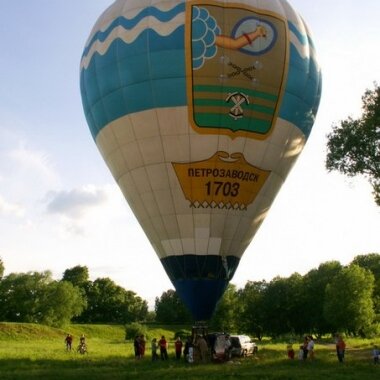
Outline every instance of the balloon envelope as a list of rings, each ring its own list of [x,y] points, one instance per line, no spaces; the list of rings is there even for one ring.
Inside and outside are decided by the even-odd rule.
[[[124,195],[155,250],[177,292],[197,320],[206,320],[210,318],[217,303],[234,274],[243,254],[265,217],[275,197],[306,142],[313,126],[321,94],[321,76],[311,36],[303,20],[285,0],[184,1],[160,0],[118,0],[105,11],[95,24],[83,52],[80,75],[83,107],[93,138]]]

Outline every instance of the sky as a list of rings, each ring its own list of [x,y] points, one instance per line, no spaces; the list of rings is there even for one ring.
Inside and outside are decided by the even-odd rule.
[[[114,1],[106,0],[0,0],[0,34],[2,38],[0,49],[0,257],[5,264],[6,273],[51,270],[55,279],[61,279],[64,271],[77,265],[88,266],[91,280],[101,277],[109,277],[119,285],[138,294],[152,307],[155,299],[172,286],[157,257],[102,159],[91,136],[83,113],[79,87],[79,63],[86,40],[97,18]],[[303,275],[327,261],[336,260],[346,265],[357,255],[380,251],[380,208],[376,206],[368,182],[362,178],[348,178],[338,173],[328,173],[325,168],[326,138],[333,124],[349,117],[360,117],[361,97],[366,88],[372,88],[375,81],[380,82],[379,62],[380,4],[379,0],[321,0],[317,1],[294,0],[290,3],[303,17],[312,31],[323,75],[322,99],[314,128],[304,150],[272,206],[262,226],[244,255],[232,281],[237,287],[243,287],[247,281],[270,280],[276,276],[289,277],[294,271]]]

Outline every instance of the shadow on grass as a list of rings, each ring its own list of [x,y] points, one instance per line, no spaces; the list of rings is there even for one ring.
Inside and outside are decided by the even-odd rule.
[[[380,377],[380,366],[375,366],[369,361],[354,361],[341,364],[334,360],[317,359],[313,361],[304,361],[280,359],[275,357],[279,352],[269,350],[256,357],[252,357],[221,364],[210,363],[206,364],[188,364],[183,361],[174,360],[151,362],[149,357],[139,361],[121,356],[112,356],[105,359],[94,358],[90,355],[72,358],[68,360],[54,360],[8,359],[0,360],[0,380],[36,379],[72,380],[70,379],[91,380],[104,379],[108,380],[131,379],[167,380],[192,379],[196,380],[203,379],[214,380],[229,379],[292,380],[307,378],[337,380],[368,380]]]

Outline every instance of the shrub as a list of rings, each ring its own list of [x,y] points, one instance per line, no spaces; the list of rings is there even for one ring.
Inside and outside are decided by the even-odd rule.
[[[190,335],[192,334],[189,331],[185,330],[180,330],[176,332],[175,332],[174,336],[174,340],[175,340],[179,337],[182,339],[180,340],[184,340]]]
[[[127,324],[125,327],[125,338],[126,340],[130,339],[134,339],[136,336],[143,335],[148,339],[149,337],[147,333],[148,330],[147,330],[146,326],[136,322],[132,322],[134,323]]]

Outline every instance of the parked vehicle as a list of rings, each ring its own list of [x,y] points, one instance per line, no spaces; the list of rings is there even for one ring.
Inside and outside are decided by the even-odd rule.
[[[251,355],[257,352],[258,348],[256,344],[252,341],[250,337],[246,335],[231,335],[230,338],[231,343],[232,347],[231,354],[233,356],[246,356]]]
[[[225,344],[226,334],[221,332],[217,332],[215,333],[211,333],[207,334],[206,338],[211,354],[211,359],[214,361],[222,362],[227,360],[228,359],[225,354]]]

